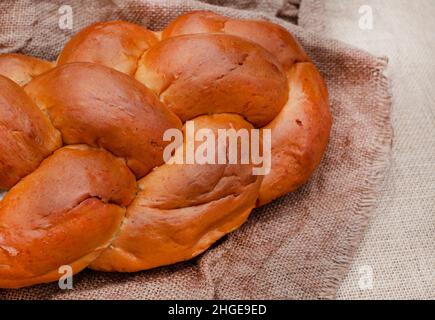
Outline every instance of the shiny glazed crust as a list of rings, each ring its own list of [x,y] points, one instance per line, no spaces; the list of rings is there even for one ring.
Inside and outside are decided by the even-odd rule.
[[[4,76],[12,80],[21,86],[25,85],[29,82],[35,77],[55,67],[55,64],[50,62],[39,59],[32,57],[19,54],[12,53],[10,54],[0,54],[0,75]]]
[[[332,122],[326,86],[320,74],[296,39],[283,28],[269,22],[231,19],[210,12],[196,11],[178,17],[160,32],[151,32],[144,27],[121,21],[102,22],[87,27],[72,38],[60,53],[56,65],[34,58],[17,55],[0,55],[0,189],[11,189],[0,203],[0,288],[15,288],[58,280],[60,266],[69,265],[75,274],[86,267],[103,271],[135,272],[191,259],[203,252],[221,237],[241,226],[255,207],[264,205],[304,184],[318,167],[326,150]],[[196,131],[206,129],[216,134],[219,129],[271,129],[271,172],[263,177],[252,174],[255,164],[170,164],[163,161],[164,148],[170,143],[162,138],[167,129],[185,129],[186,121],[193,121]],[[185,151],[188,147],[185,139],[176,149]],[[197,151],[201,144],[195,142],[193,150]],[[228,145],[224,151],[228,155]]]

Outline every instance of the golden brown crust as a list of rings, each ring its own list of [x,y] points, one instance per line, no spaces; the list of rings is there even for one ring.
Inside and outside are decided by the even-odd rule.
[[[12,53],[10,54],[0,54],[0,75],[4,76],[12,80],[18,84],[22,86],[26,84],[30,81],[35,77],[51,69],[55,66],[53,63],[47,61],[32,57],[24,55]]]
[[[59,129],[66,144],[75,144],[84,143],[92,146],[105,148],[118,156],[126,158],[128,165],[138,177],[142,177],[153,168],[163,163],[163,150],[167,143],[162,140],[164,130],[171,128],[181,128],[181,121],[165,107],[160,102],[152,92],[131,77],[109,68],[100,65],[88,63],[72,63],[58,67],[43,75],[36,78],[25,87],[25,91],[49,116],[54,126]]]
[[[318,166],[327,148],[332,119],[329,109],[328,94],[325,84],[320,74],[312,63],[297,63],[289,72],[289,80],[290,94],[288,102],[277,117],[269,124],[265,128],[271,129],[272,139],[272,165],[270,174],[264,178],[260,191],[258,205],[266,204],[283,195],[293,191],[306,182]]]
[[[25,93],[24,90],[11,80],[0,75],[0,189],[8,189],[17,183],[21,178],[35,170],[42,160],[62,145],[60,134],[52,125],[48,119]]]
[[[32,65],[32,59],[0,56],[0,75],[3,61],[18,59],[23,64],[9,69],[9,74],[24,82],[40,73],[22,89],[11,81],[0,76],[0,187],[15,185],[0,204],[0,287],[19,287],[57,280],[60,275],[58,268],[67,263],[75,273],[88,266],[97,270],[131,272],[187,260],[203,252],[222,236],[241,226],[255,206],[261,206],[297,188],[307,181],[319,164],[326,149],[332,121],[325,82],[295,38],[282,27],[263,21],[238,20],[203,11],[189,13],[176,19],[163,31],[152,32],[130,23],[118,21],[95,24],[78,33],[65,47],[58,60],[59,67],[42,71]],[[186,154],[183,164],[163,164],[163,149],[171,142],[162,140],[166,129],[181,129],[183,121],[194,119],[195,130],[206,129],[216,134],[219,129],[248,129],[259,128],[271,130],[271,172],[264,177],[254,175],[254,164],[238,164],[186,164]],[[50,154],[62,144],[60,133],[65,144],[74,144]],[[197,141],[193,145],[197,151],[203,144]],[[186,141],[177,149],[187,151]],[[223,156],[229,160],[228,145]],[[134,174],[139,179],[137,188]]]
[[[184,121],[205,114],[231,112],[240,114],[257,127],[265,125],[277,115],[287,100],[288,96],[288,88],[286,76],[280,65],[273,56],[260,46],[237,37],[223,34],[196,34],[170,38],[159,43],[146,52],[139,63],[136,78],[159,95],[161,100],[176,114]]]
[[[266,21],[259,21],[232,19],[224,17],[208,11],[194,11],[178,17],[165,28],[162,34],[162,40],[182,35],[202,33],[224,33],[238,36],[256,43],[264,47],[276,57],[288,75],[290,95],[285,106],[274,120],[265,127],[272,130],[272,169],[270,174],[266,176],[261,187],[258,205],[263,205],[270,202],[278,197],[293,191],[306,182],[319,164],[327,146],[332,119],[330,114],[326,87],[322,78],[296,39],[282,27]]]
[[[94,24],[82,30],[71,39],[65,46],[58,58],[58,65],[74,62],[91,62],[107,66],[132,76],[136,70],[136,64],[143,52],[158,42],[158,39],[154,33],[143,27],[123,21],[109,21]]]
[[[9,288],[20,287],[42,282],[55,281],[61,276],[57,269],[63,265],[71,265],[76,273],[85,267],[109,244],[118,230],[125,213],[125,208],[135,196],[136,188],[135,179],[122,160],[116,158],[106,151],[94,149],[84,146],[62,148],[44,161],[38,169],[18,183],[6,196],[0,204],[0,287]],[[49,196],[54,193],[55,197]]]
[[[250,41],[257,43],[266,49],[274,55],[286,70],[290,68],[295,62],[306,62],[310,60],[301,46],[295,38],[285,29],[278,25],[265,21],[230,19],[208,11],[194,11],[178,17],[165,28],[162,34],[162,39],[166,39],[171,37],[188,34],[205,33],[224,33],[241,37]]]
[[[301,62],[306,62],[310,60],[297,40],[286,30],[282,27],[272,23],[265,21],[239,20],[229,20],[225,25],[224,33],[235,35],[259,44],[273,54],[282,65],[284,69],[288,70],[294,63]]]
[[[203,33],[218,33],[224,31],[225,24],[229,19],[229,18],[219,15],[210,11],[200,10],[196,11],[193,11],[179,16],[169,23],[163,31],[162,34],[162,39],[166,39],[172,37],[181,35]]]
[[[246,220],[255,205],[262,177],[252,175],[252,164],[208,164],[204,165],[192,164],[164,164],[139,181],[139,192],[133,203],[129,207],[119,235],[110,247],[104,251],[100,257],[91,264],[91,268],[99,270],[129,272],[165,265],[189,259],[201,253],[218,239],[237,228]],[[251,125],[237,115],[221,114],[217,115],[199,117],[194,120],[195,130],[206,128],[211,130],[217,135],[217,129],[252,129]]]

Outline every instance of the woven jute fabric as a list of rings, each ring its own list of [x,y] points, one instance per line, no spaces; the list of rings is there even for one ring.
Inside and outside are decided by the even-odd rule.
[[[370,51],[374,54],[387,54],[389,58],[388,74],[392,80],[392,93],[394,97],[394,107],[392,113],[392,123],[395,134],[391,164],[380,192],[374,215],[363,241],[357,252],[349,273],[341,285],[337,295],[338,299],[435,299],[435,92],[432,87],[435,80],[435,42],[427,39],[433,39],[433,35],[420,30],[435,30],[435,4],[433,0],[423,0],[411,2],[404,0],[385,1],[369,0],[354,0],[345,2],[340,0],[304,0],[301,9],[300,21],[308,30],[312,28],[323,35],[339,39]],[[361,17],[360,6],[371,9],[373,14],[373,27],[370,31],[359,28],[358,22]],[[361,279],[368,275],[372,278],[370,286],[360,286]],[[303,6],[311,9],[302,12]]]
[[[153,29],[160,29],[179,14],[195,9],[208,9],[231,17],[261,19],[266,19],[282,25],[297,36],[323,74],[327,82],[334,121],[329,148],[321,166],[307,184],[299,190],[253,212],[247,222],[238,230],[228,235],[199,257],[188,262],[132,274],[100,273],[87,270],[74,276],[74,290],[60,290],[56,283],[17,290],[0,290],[0,297],[4,299],[248,299],[306,299],[333,298],[348,269],[354,253],[361,240],[375,204],[378,191],[389,163],[392,139],[390,120],[391,103],[388,80],[384,75],[387,61],[335,41],[322,38],[271,14],[248,9],[222,7],[195,1],[100,1],[93,3],[86,1],[68,1],[74,12],[73,30],[60,30],[58,24],[60,2],[26,1],[0,3],[0,45],[3,52],[16,51],[54,60],[65,42],[78,30],[96,21],[122,19],[141,24]]]

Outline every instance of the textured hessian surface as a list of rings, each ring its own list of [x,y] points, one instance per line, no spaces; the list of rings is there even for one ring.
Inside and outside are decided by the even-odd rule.
[[[362,244],[357,253],[349,274],[341,286],[337,297],[341,299],[435,299],[435,92],[433,87],[435,80],[435,40],[434,36],[435,24],[435,2],[431,0],[410,1],[402,0],[355,0],[351,1],[325,0],[323,10],[320,5],[317,10],[304,13],[303,20],[317,19],[320,26],[317,30],[320,34],[341,40],[377,55],[386,55],[389,59],[388,75],[392,78],[393,109],[392,116],[394,135],[392,162],[385,181],[379,193],[379,199],[371,222]],[[373,13],[373,30],[361,30],[358,24],[361,14],[358,12],[361,6],[369,6]],[[372,289],[361,289],[359,283],[371,270],[373,274]],[[314,7],[320,1],[304,0],[308,6]]]

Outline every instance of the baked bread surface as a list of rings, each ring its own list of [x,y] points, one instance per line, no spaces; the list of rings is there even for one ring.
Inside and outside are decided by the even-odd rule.
[[[155,32],[138,25],[122,21],[99,22],[82,30],[65,45],[55,63],[16,54],[0,55],[0,189],[10,190],[0,204],[0,288],[16,288],[58,280],[62,275],[59,268],[66,265],[76,273],[87,267],[103,271],[134,272],[188,260],[202,253],[220,238],[240,227],[254,209],[297,189],[307,181],[319,165],[327,148],[332,122],[326,85],[321,75],[296,38],[283,28],[270,22],[232,19],[211,12],[195,11],[178,17],[163,30]],[[186,153],[188,148],[187,125],[193,124],[197,135],[204,128],[218,137],[219,130],[271,130],[271,171],[264,176],[254,175],[255,163],[192,163],[172,164],[164,159],[165,149],[171,142],[163,137],[169,129],[182,130],[186,138],[175,149]],[[229,146],[222,148],[214,143],[216,153],[222,152],[228,156]],[[199,152],[202,144],[196,141],[192,151]]]

